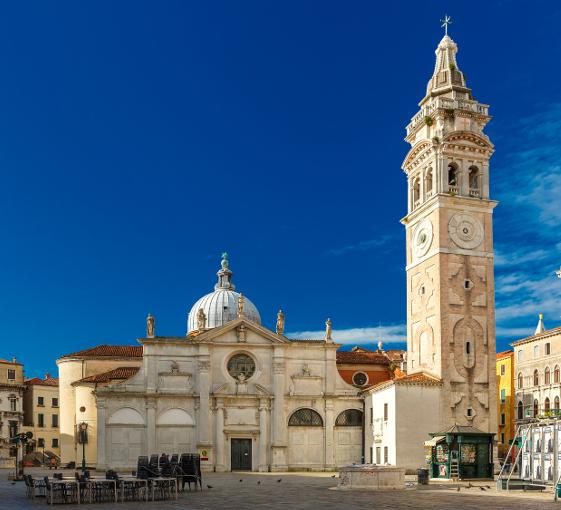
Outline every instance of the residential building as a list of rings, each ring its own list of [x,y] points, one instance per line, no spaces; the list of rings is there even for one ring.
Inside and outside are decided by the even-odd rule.
[[[504,460],[509,450],[511,442],[515,436],[514,415],[514,369],[513,362],[514,352],[509,350],[497,353],[496,367],[497,387],[497,407],[498,425],[496,438],[498,443],[498,456],[500,460]]]
[[[561,327],[548,330],[545,327],[541,314],[534,335],[511,343],[514,349],[514,358],[516,421],[519,422],[538,417],[557,416],[561,414],[560,406],[561,390]]]
[[[58,379],[52,377],[47,373],[43,379],[36,377],[25,381],[25,389],[23,399],[24,423],[23,431],[29,431],[33,433],[33,438],[36,452],[53,452],[58,458],[60,455],[60,426],[59,422],[60,414],[60,399],[59,394]]]
[[[24,386],[23,365],[14,358],[10,361],[0,359],[0,467],[15,467],[15,461],[17,454],[17,447],[10,443],[9,439],[14,436],[22,430],[23,420],[23,398]]]

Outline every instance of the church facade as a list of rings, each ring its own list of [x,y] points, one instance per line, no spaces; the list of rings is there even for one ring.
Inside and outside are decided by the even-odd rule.
[[[123,382],[99,387],[94,391],[97,408],[97,468],[134,468],[138,456],[156,453],[199,452],[204,470],[226,471],[235,470],[270,471],[303,470],[330,470],[345,464],[361,461],[363,450],[363,401],[358,388],[345,382],[337,371],[336,351],[339,346],[331,339],[331,322],[327,321],[324,339],[292,340],[284,336],[284,316],[279,313],[275,332],[263,327],[256,307],[234,288],[227,258],[223,258],[215,290],[195,303],[189,315],[187,336],[183,337],[156,336],[154,317],[147,316],[147,336],[139,340],[143,348],[142,363],[137,373]]]

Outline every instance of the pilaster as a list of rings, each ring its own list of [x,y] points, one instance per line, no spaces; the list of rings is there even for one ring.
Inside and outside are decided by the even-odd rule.
[[[146,443],[147,455],[157,453],[156,436],[156,399],[153,397],[147,397],[145,402],[146,416]]]

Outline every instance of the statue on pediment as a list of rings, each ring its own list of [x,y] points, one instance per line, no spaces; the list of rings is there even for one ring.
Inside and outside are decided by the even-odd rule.
[[[285,318],[284,314],[282,310],[279,310],[277,316],[276,329],[276,333],[279,335],[284,335],[284,330]]]
[[[197,313],[197,327],[198,331],[202,331],[205,329],[206,323],[206,316],[203,309],[201,308],[200,307]]]
[[[155,318],[149,313],[146,319],[146,332],[147,338],[154,338],[155,334]]]
[[[238,303],[238,317],[243,317],[244,315],[244,301],[245,299],[242,293],[239,294]]]
[[[325,335],[325,340],[328,341],[332,340],[332,322],[330,318],[329,317],[326,321],[325,326],[326,324]]]

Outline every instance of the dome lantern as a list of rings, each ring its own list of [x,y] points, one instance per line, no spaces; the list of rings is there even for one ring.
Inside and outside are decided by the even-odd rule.
[[[240,307],[240,300],[243,304],[243,317],[248,320],[261,324],[260,314],[254,304],[246,297],[235,291],[235,286],[232,282],[232,277],[233,273],[229,267],[228,253],[222,253],[221,267],[217,274],[218,280],[214,287],[214,291],[200,298],[193,306],[188,314],[187,334],[197,331],[199,331],[197,316],[200,309],[204,312],[206,319],[205,329],[210,329],[221,326],[229,322],[238,318]]]

